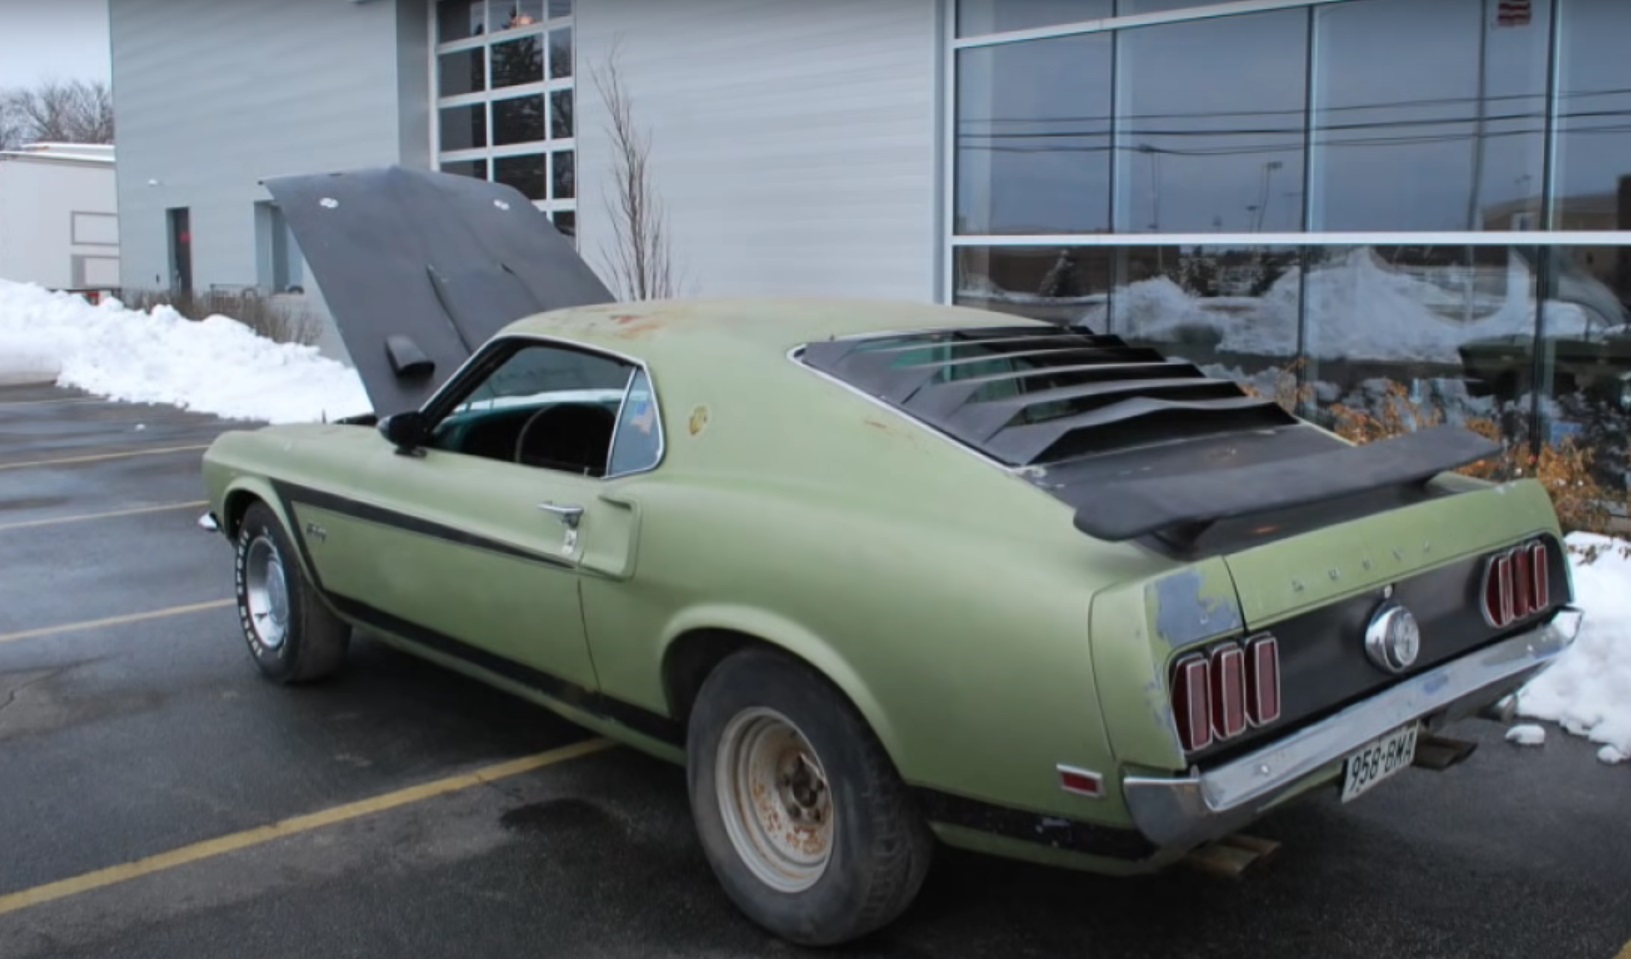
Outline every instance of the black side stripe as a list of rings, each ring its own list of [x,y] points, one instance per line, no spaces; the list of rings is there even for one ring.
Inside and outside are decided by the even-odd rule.
[[[376,506],[324,491],[274,480],[274,487],[292,521],[294,503],[299,503],[398,529],[512,557],[567,569],[574,567],[556,556],[522,549],[504,542],[476,535],[457,528],[428,521],[405,513]]]
[[[338,611],[373,628],[462,661],[525,687],[575,709],[619,723],[637,732],[674,746],[684,746],[684,733],[679,723],[663,715],[582,686],[555,675],[495,654],[452,637],[397,617],[357,600],[330,592],[327,596]]]
[[[681,749],[685,744],[685,726],[671,718],[498,655],[388,613],[366,603],[328,590],[321,582],[302,529],[295,522],[290,532],[316,587],[340,613],[370,627],[462,661],[586,713],[616,722],[634,731]],[[1137,831],[1066,819],[990,803],[922,786],[911,788],[929,820],[1067,851],[1136,862],[1150,857],[1157,849]],[[274,480],[273,486],[292,522],[295,501],[464,544],[560,565],[558,560],[541,557],[456,530],[309,488]]]
[[[297,502],[465,544],[560,565],[560,561],[527,553],[447,527],[429,523],[329,493],[275,480],[273,486],[292,525],[291,534],[315,586],[340,613],[368,626],[463,661],[577,709],[616,722],[670,745],[683,746],[684,734],[681,725],[670,718],[480,648],[328,589],[322,582],[302,528],[294,520]]]

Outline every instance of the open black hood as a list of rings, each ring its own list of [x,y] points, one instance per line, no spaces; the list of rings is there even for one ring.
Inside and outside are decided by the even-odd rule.
[[[283,177],[264,181],[307,260],[377,413],[383,416],[417,406],[480,346],[506,324],[537,312],[615,300],[563,234],[522,193],[508,186],[462,176],[394,167],[340,173]]]

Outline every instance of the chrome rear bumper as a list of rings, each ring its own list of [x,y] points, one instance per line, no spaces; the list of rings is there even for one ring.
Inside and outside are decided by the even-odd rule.
[[[1466,717],[1524,684],[1574,641],[1582,614],[1566,607],[1548,623],[1415,676],[1383,692],[1223,766],[1182,778],[1125,777],[1122,788],[1135,825],[1150,841],[1161,846],[1195,845],[1234,832],[1365,744],[1410,721],[1426,718],[1445,723]]]

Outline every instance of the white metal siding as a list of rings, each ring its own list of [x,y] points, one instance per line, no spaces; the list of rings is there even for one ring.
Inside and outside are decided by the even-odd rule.
[[[106,280],[110,260],[116,266],[119,258],[114,167],[109,164],[18,158],[0,158],[0,278],[58,288],[94,285]]]
[[[426,83],[425,0],[349,2],[342,0],[282,0],[278,3],[223,3],[218,0],[109,0],[117,126],[123,284],[135,290],[168,287],[167,207],[191,209],[194,289],[206,290],[213,284],[249,287],[258,281],[254,203],[268,196],[256,182],[263,177],[426,160],[424,147],[404,158],[405,141],[422,134],[422,124],[405,136],[400,112],[405,102],[423,112],[424,96],[404,102],[402,88]]]
[[[604,127],[605,111],[589,75],[619,40],[624,83],[634,102],[635,118],[651,135],[654,182],[669,215],[675,258],[690,280],[684,292],[694,295],[814,294],[925,300],[936,299],[938,79],[941,4],[935,0],[697,0],[661,4],[642,0],[577,0],[579,237],[581,251],[605,274],[599,251],[611,241],[611,223],[603,197],[612,184],[612,155]]]

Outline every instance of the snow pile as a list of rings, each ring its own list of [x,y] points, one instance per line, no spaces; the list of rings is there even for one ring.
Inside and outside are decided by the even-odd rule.
[[[1546,735],[1544,727],[1534,724],[1521,724],[1510,727],[1505,736],[1506,741],[1521,745],[1540,745],[1544,743]]]
[[[131,310],[114,299],[93,306],[77,295],[50,292],[36,285],[0,281],[0,379],[34,375],[119,401],[168,404],[226,418],[280,423],[320,421],[369,411],[370,404],[356,371],[321,355],[315,347],[280,343],[260,336],[238,321],[218,315],[193,323],[169,307],[157,306],[149,313]]]
[[[1556,722],[1571,733],[1605,745],[1597,757],[1605,763],[1623,762],[1631,755],[1631,559],[1624,554],[1631,542],[1576,532],[1567,538],[1571,548],[1599,547],[1604,551],[1591,563],[1576,557],[1572,562],[1577,605],[1585,612],[1578,639],[1548,669],[1525,686],[1518,696],[1519,715]]]

